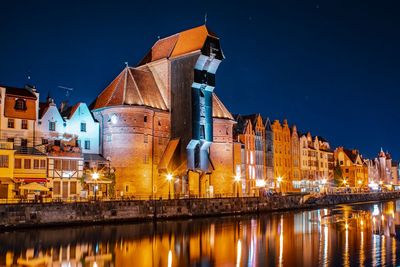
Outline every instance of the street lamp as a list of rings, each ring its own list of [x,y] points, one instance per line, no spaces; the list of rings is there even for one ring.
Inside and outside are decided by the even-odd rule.
[[[282,192],[281,183],[283,179],[280,175],[279,177],[277,177],[278,188],[280,188],[280,192]]]
[[[241,179],[240,175],[238,173],[234,178],[235,184],[236,182],[236,187],[237,197],[239,197],[239,183]]]
[[[97,179],[99,178],[99,174],[96,172],[95,171],[92,175],[92,179],[95,181],[94,194],[94,199],[96,202],[97,194]]]
[[[168,200],[169,199],[171,199],[171,182],[173,178],[173,175],[169,173],[169,174],[166,175],[166,178],[168,182],[169,186]]]
[[[325,192],[326,190],[325,186],[327,182],[327,181],[324,177],[321,181],[322,186],[324,190]]]

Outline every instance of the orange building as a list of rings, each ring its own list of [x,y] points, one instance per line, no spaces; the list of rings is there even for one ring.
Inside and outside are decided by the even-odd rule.
[[[338,186],[362,187],[368,185],[368,167],[359,151],[355,149],[350,150],[342,147],[338,147],[334,152],[335,162],[339,163],[342,172],[343,182]]]
[[[274,177],[275,187],[280,189],[282,191],[288,191],[293,190],[293,182],[300,179],[300,165],[299,139],[296,127],[295,126],[290,130],[287,120],[285,119],[282,124],[276,119],[272,125],[274,154],[273,156],[274,162]]]

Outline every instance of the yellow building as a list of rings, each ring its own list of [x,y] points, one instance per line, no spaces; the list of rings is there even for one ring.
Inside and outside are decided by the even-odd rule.
[[[14,157],[15,151],[12,142],[0,142],[0,199],[9,199],[13,197],[14,183],[13,179],[14,175],[13,171],[14,169]]]
[[[15,147],[16,149],[14,163],[14,180],[16,184],[16,192],[21,198],[26,199],[34,199],[34,192],[40,192],[43,194],[47,194],[48,188],[46,191],[43,187],[47,187],[48,178],[47,180],[47,155],[39,151],[34,148],[28,147]],[[30,184],[34,183],[39,185],[36,190],[32,190],[24,189],[24,185]]]
[[[335,158],[335,162],[338,162],[342,172],[342,176],[343,180],[339,186],[362,187],[368,185],[368,168],[361,155],[358,150],[354,149],[351,150],[340,147],[336,149],[334,154]]]

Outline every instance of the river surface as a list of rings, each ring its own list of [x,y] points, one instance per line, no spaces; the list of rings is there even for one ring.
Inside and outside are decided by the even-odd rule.
[[[109,266],[239,266],[393,266],[400,265],[400,200],[381,203],[369,203],[339,206],[309,211],[295,211],[249,216],[214,218],[152,223],[110,225],[22,230],[4,233],[0,233],[0,266],[88,266],[92,267]]]

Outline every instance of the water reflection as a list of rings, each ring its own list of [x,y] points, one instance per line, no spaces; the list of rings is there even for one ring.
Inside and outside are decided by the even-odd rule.
[[[384,203],[355,205],[350,206],[346,205],[325,209],[309,211],[278,213],[256,216],[231,217],[171,222],[84,227],[57,229],[19,231],[0,234],[0,266],[94,266],[150,266],[280,266],[367,266],[400,265],[397,253],[399,244],[400,226],[400,201],[393,201]]]

